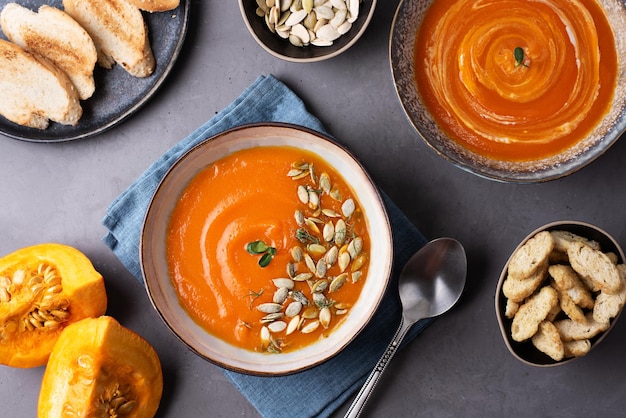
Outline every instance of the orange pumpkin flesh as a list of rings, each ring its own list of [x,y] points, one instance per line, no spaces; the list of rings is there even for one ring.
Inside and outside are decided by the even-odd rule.
[[[38,411],[38,418],[75,417],[153,417],[158,409],[163,387],[162,370],[158,356],[150,344],[134,332],[122,326],[114,318],[107,316],[96,318],[88,318],[70,325],[64,330],[54,348],[44,374],[39,398]]]
[[[37,367],[46,363],[55,343],[66,326],[86,317],[96,317],[104,314],[107,306],[107,297],[103,279],[86,256],[76,249],[66,245],[50,243],[27,247],[0,258],[0,364],[16,367]]]

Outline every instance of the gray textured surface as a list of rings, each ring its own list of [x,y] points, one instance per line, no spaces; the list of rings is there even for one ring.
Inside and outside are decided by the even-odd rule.
[[[256,417],[256,412],[215,367],[185,350],[158,320],[142,287],[121,265],[100,240],[105,232],[100,222],[108,204],[134,180],[158,156],[237,97],[258,75],[272,73],[299,94],[332,134],[355,153],[380,186],[398,204],[426,237],[452,236],[467,247],[469,273],[465,295],[455,309],[439,319],[395,358],[370,404],[368,416],[481,417],[516,416],[520,417],[621,416],[626,408],[626,363],[622,358],[626,335],[626,321],[623,317],[606,340],[587,357],[562,368],[538,369],[522,365],[508,353],[499,333],[494,310],[495,285],[501,269],[517,242],[539,225],[557,219],[576,219],[595,223],[610,232],[622,243],[626,242],[625,214],[626,143],[620,141],[597,161],[566,178],[545,184],[515,185],[496,183],[466,173],[441,160],[422,143],[406,120],[395,94],[388,64],[389,29],[398,0],[379,3],[372,24],[361,40],[344,55],[316,64],[292,64],[273,58],[258,46],[246,30],[235,1],[193,1],[188,39],[173,73],[153,99],[136,115],[108,132],[89,139],[56,144],[36,144],[0,137],[0,254],[36,243],[54,241],[72,244],[87,254],[105,277],[110,300],[108,312],[155,345],[164,366],[166,385],[159,417]],[[43,368],[20,370],[0,366],[0,399],[12,417],[34,417]],[[306,393],[293,404],[306,401]]]

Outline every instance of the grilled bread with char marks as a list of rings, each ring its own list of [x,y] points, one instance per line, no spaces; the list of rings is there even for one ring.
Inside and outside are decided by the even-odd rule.
[[[80,99],[85,100],[93,95],[95,88],[93,73],[97,58],[96,48],[89,34],[68,14],[56,8],[46,5],[42,5],[37,13],[15,3],[10,3],[5,6],[0,14],[0,26],[9,40],[28,51],[34,52],[50,60],[62,70],[66,72],[79,94]]]
[[[50,120],[67,125],[76,125],[82,114],[78,93],[67,74],[49,61],[39,55],[30,53],[10,42],[0,39],[0,114],[12,122],[25,126],[40,129],[47,129]]]
[[[105,68],[112,68],[115,62],[120,65],[130,74],[137,77],[146,77],[152,74],[156,64],[148,37],[148,29],[139,8],[125,0],[63,0],[64,10],[81,24],[90,35],[94,42],[98,53],[98,64]]]

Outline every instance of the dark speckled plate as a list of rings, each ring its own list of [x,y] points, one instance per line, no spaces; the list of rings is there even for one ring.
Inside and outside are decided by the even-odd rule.
[[[83,115],[77,126],[67,126],[52,122],[46,130],[40,130],[17,125],[0,116],[0,133],[9,137],[34,142],[55,142],[66,141],[89,137],[103,132],[118,124],[139,110],[156,92],[170,72],[180,52],[186,33],[189,15],[190,0],[181,0],[179,7],[171,11],[156,13],[143,13],[148,26],[150,41],[157,64],[154,73],[149,77],[141,79],[131,76],[118,65],[109,71],[96,66],[94,73],[96,88],[94,95],[86,101],[82,101]],[[61,1],[0,0],[0,9],[10,2],[16,2],[35,11],[44,3],[63,9]],[[0,37],[7,38],[0,33]]]

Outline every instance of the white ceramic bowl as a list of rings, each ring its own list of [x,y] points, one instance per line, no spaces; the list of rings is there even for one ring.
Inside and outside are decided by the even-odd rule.
[[[390,276],[393,256],[390,223],[380,194],[365,170],[350,153],[327,137],[313,131],[289,125],[279,124],[245,126],[231,130],[204,141],[181,157],[167,173],[156,191],[145,218],[140,248],[142,270],[151,301],[166,324],[185,345],[202,357],[223,367],[245,373],[261,375],[277,375],[293,373],[308,368],[325,361],[339,352],[363,329],[375,312],[387,287]],[[360,203],[365,216],[371,240],[369,271],[360,296],[343,323],[327,337],[297,351],[275,354],[259,353],[235,347],[208,333],[189,317],[186,311],[182,308],[169,276],[166,258],[166,238],[168,221],[182,191],[198,171],[227,155],[239,150],[263,146],[292,146],[317,154],[337,170],[352,188]]]
[[[508,272],[509,259],[503,269],[497,285],[495,300],[495,306],[497,318],[502,336],[507,347],[513,356],[525,364],[541,367],[550,367],[569,363],[581,357],[567,358],[557,362],[535,348],[530,341],[517,342],[512,339],[511,332],[511,326],[512,320],[505,317],[506,299],[502,291],[502,286]],[[539,232],[559,230],[567,231],[599,243],[603,252],[612,252],[618,256],[618,264],[624,263],[625,257],[622,248],[612,236],[597,226],[585,222],[569,221],[557,221],[541,226],[529,234],[516,248],[513,253]],[[613,327],[620,314],[611,320],[611,324],[609,328],[591,340],[591,350],[599,344],[607,335]]]
[[[444,159],[462,169],[482,177],[503,182],[522,183],[532,183],[556,179],[575,172],[593,161],[600,156],[614,143],[619,139],[626,129],[626,61],[623,57],[626,52],[626,39],[623,35],[626,30],[626,6],[621,0],[602,0],[615,36],[618,61],[618,80],[611,109],[600,124],[584,139],[564,152],[552,157],[528,161],[514,162],[488,158],[462,146],[450,139],[434,120],[423,101],[415,81],[415,67],[414,56],[416,37],[425,13],[434,0],[402,0],[397,9],[392,26],[390,41],[390,64],[397,95],[408,119],[424,142],[435,152]]]

